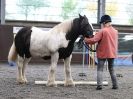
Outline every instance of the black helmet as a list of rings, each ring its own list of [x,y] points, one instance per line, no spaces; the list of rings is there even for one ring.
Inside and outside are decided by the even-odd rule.
[[[112,22],[111,17],[108,15],[104,15],[101,17],[100,24],[106,22],[104,23],[111,22]]]

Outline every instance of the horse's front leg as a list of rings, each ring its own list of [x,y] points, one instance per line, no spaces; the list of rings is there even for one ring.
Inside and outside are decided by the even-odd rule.
[[[56,88],[57,84],[55,82],[55,70],[57,66],[57,63],[59,58],[59,54],[60,53],[56,52],[52,54],[51,57],[51,64],[48,77],[47,86],[55,86]]]
[[[71,74],[71,67],[70,66],[72,55],[69,56],[69,57],[64,60],[64,64],[65,76],[65,82],[64,86],[75,86],[75,83],[74,85],[73,80]]]

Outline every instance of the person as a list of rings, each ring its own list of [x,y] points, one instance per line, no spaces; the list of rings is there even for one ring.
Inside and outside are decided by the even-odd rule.
[[[100,22],[101,26],[101,29],[91,38],[85,38],[84,41],[88,44],[93,44],[97,43],[97,47],[96,50],[98,62],[97,71],[97,88],[95,89],[100,90],[102,89],[103,75],[102,77],[104,66],[105,61],[109,62],[108,63],[108,67],[112,82],[112,89],[118,89],[118,86],[115,72],[113,66],[114,68],[114,60],[117,56],[118,44],[118,32],[111,24],[112,21],[110,16],[108,15],[103,15],[101,18]]]

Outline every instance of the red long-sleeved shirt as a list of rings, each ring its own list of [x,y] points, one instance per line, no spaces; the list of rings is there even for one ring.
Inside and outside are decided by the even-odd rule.
[[[99,32],[95,34],[93,38],[89,38],[85,39],[85,42],[89,44],[93,44],[97,42],[98,42],[97,48],[96,50],[97,54],[97,58],[115,58],[117,57],[118,43],[118,31],[111,26],[107,27],[105,27],[99,31]]]

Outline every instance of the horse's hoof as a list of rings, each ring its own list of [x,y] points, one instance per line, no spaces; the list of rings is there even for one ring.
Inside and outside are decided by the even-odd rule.
[[[22,81],[18,81],[18,84],[27,84],[27,82]]]
[[[24,77],[24,82],[27,83],[28,83],[27,79],[25,78]]]
[[[73,81],[71,80],[69,81],[65,81],[64,86],[70,86],[74,87],[75,85]]]
[[[51,87],[57,87],[57,84],[54,82],[47,82],[46,86]]]
[[[26,84],[28,81],[25,79],[26,80],[22,79],[17,79],[17,82],[20,84]]]

